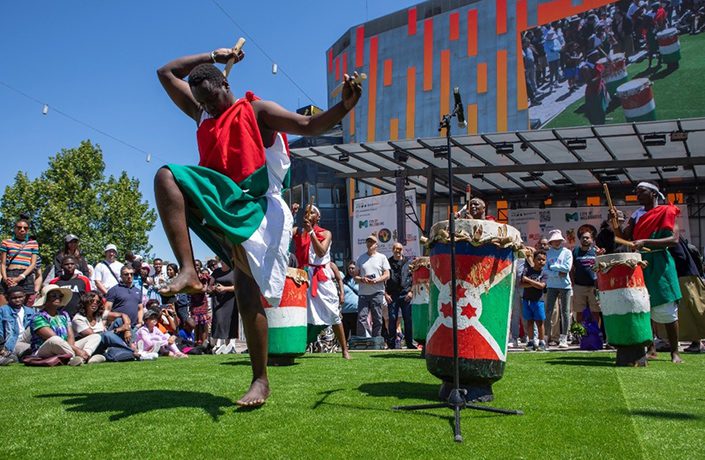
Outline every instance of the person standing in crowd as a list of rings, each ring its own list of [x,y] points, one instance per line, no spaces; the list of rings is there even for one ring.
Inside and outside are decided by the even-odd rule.
[[[543,270],[546,263],[546,252],[539,250],[533,253],[533,266],[527,263],[525,265],[520,284],[523,289],[521,301],[522,305],[522,313],[527,325],[529,339],[527,345],[526,349],[531,350],[546,351],[546,345],[544,337],[544,324],[546,317],[545,306],[543,300],[543,295],[546,289],[546,274]],[[535,336],[535,328],[537,333]]]
[[[32,307],[36,296],[34,283],[35,279],[35,270],[38,258],[39,248],[38,241],[29,238],[29,220],[20,217],[15,223],[13,238],[3,240],[0,244],[0,305],[4,305],[8,302],[5,293],[11,286],[21,286],[27,296],[25,304]]]
[[[71,355],[68,365],[77,366],[87,363],[91,364],[104,361],[100,358],[92,359],[92,356],[100,344],[100,336],[96,335],[89,336],[76,341],[70,324],[71,320],[63,308],[70,300],[72,293],[69,288],[52,285],[46,285],[43,290],[41,298],[38,299],[37,304],[41,309],[31,320],[31,344],[33,356],[41,358],[63,355]]]
[[[346,266],[345,275],[343,279],[343,287],[344,297],[341,310],[342,314],[342,323],[344,328],[345,336],[347,340],[356,332],[358,306],[359,288],[358,284],[355,280],[355,274],[356,266],[354,261],[350,261]]]
[[[413,294],[411,290],[412,280],[411,272],[409,268],[410,261],[403,253],[404,247],[400,242],[395,242],[392,247],[393,255],[387,259],[390,267],[390,276],[386,283],[386,292],[385,294],[388,305],[389,324],[388,339],[387,344],[390,349],[397,348],[397,325],[400,311],[402,315],[404,327],[404,340],[408,349],[417,349],[413,342],[413,335],[411,311],[411,300]]]
[[[94,279],[97,290],[104,296],[106,295],[111,288],[119,284],[120,280],[119,274],[123,266],[121,262],[117,261],[117,247],[113,244],[107,244],[104,250],[105,259],[96,265],[94,269]]]
[[[547,253],[547,260],[544,269],[546,276],[546,311],[546,316],[550,318],[556,305],[556,299],[560,302],[560,332],[558,348],[568,348],[567,335],[570,325],[570,309],[572,293],[571,279],[568,275],[573,265],[573,259],[571,251],[563,246],[564,239],[559,228],[549,231],[548,243],[550,247]],[[550,321],[545,334],[551,337],[552,330]]]
[[[340,296],[337,290],[333,272],[328,265],[331,261],[330,250],[332,239],[332,233],[318,225],[321,216],[318,208],[314,206],[307,207],[307,212],[304,217],[301,228],[294,227],[293,234],[297,262],[299,267],[304,268],[308,271],[310,283],[308,294],[308,324],[316,326],[332,326],[333,331],[342,349],[343,358],[350,359],[340,313]]]
[[[18,362],[28,348],[22,346],[19,340],[23,333],[29,326],[33,317],[37,312],[36,308],[25,306],[26,294],[22,286],[14,286],[7,289],[8,304],[0,307],[0,350],[3,346],[6,352],[4,356],[0,356],[0,365],[5,365]]]
[[[689,341],[692,343],[684,351],[690,353],[705,353],[705,345],[701,342],[705,335],[705,282],[703,276],[703,269],[697,249],[691,245],[683,238],[679,238],[679,243],[669,248],[670,253],[674,260],[682,297],[678,304],[679,332],[679,340]]]
[[[668,249],[678,243],[678,231],[676,219],[680,212],[679,208],[671,204],[659,205],[659,200],[666,200],[656,185],[648,182],[640,182],[635,189],[638,201],[643,206],[633,213],[624,229],[616,228],[615,235],[633,241],[632,248],[641,252],[642,259],[649,264],[643,268],[645,285],[649,293],[651,309],[651,318],[653,322],[664,325],[666,330],[671,352],[672,363],[681,363],[678,339],[678,302],[682,297],[675,263]],[[647,357],[654,360],[657,356],[655,347],[652,343]],[[610,219],[616,218],[615,209],[609,209]],[[648,251],[641,250],[648,247]]]
[[[574,263],[571,272],[571,277],[573,285],[572,308],[576,321],[582,323],[582,313],[585,307],[588,306],[597,323],[600,324],[600,310],[596,295],[596,285],[597,275],[593,269],[597,253],[593,241],[593,235],[589,230],[585,230],[580,236],[580,245],[573,248],[573,257]]]
[[[67,234],[64,239],[64,245],[62,250],[58,251],[54,259],[53,267],[54,269],[54,277],[60,277],[62,274],[62,264],[64,257],[69,256],[73,257],[75,262],[75,269],[81,272],[79,273],[86,277],[90,277],[90,270],[87,262],[81,253],[79,245],[79,237],[73,234]]]
[[[563,38],[557,34],[555,30],[551,28],[546,34],[544,44],[544,48],[549,69],[548,84],[549,82],[549,89],[553,87],[558,87],[560,78],[559,66],[560,62],[561,52],[564,45]]]
[[[215,266],[211,274],[208,290],[212,301],[212,314],[211,337],[216,340],[213,353],[218,354],[235,351],[235,339],[239,339],[239,319],[238,310],[236,305],[234,279],[232,269],[225,262],[221,261],[219,266]]]
[[[127,315],[130,321],[131,335],[134,336],[136,330],[143,325],[143,307],[140,290],[133,286],[134,270],[125,264],[120,271],[120,283],[109,290],[106,297],[105,310],[105,314],[112,322],[111,329],[124,326],[123,314]]]
[[[585,114],[589,121],[593,125],[601,125],[605,123],[606,110],[609,104],[609,97],[606,85],[602,77],[604,69],[602,65],[597,63],[600,58],[599,50],[593,50],[588,53],[586,61],[581,64],[580,71],[583,81],[586,81],[585,98]]]
[[[382,305],[384,301],[384,283],[389,279],[390,267],[387,258],[382,254],[377,252],[378,242],[376,235],[372,234],[366,238],[367,251],[358,257],[356,264],[355,280],[359,285],[358,313],[357,326],[357,336],[364,337],[380,337],[382,333]],[[371,314],[372,320],[372,328],[370,329],[368,318]]]
[[[566,67],[564,72],[569,86],[569,91],[572,92],[578,89],[578,80],[579,75],[578,71],[578,67],[582,61],[583,56],[578,43],[576,42],[572,42],[567,45]]]
[[[69,302],[64,306],[64,310],[68,313],[71,320],[79,310],[80,299],[82,295],[90,291],[91,287],[90,280],[75,269],[77,262],[74,256],[67,255],[63,258],[61,266],[61,276],[52,279],[49,283],[63,287],[67,287],[71,290],[73,294]]]
[[[166,287],[167,281],[166,273],[163,273],[163,260],[160,258],[155,258],[152,263],[154,272],[153,277],[155,289],[158,291]]]
[[[528,95],[531,104],[535,106],[538,102],[537,96],[539,96],[536,75],[537,70],[536,63],[536,55],[534,50],[528,37],[522,39],[522,50],[525,73],[525,77],[527,84]]]

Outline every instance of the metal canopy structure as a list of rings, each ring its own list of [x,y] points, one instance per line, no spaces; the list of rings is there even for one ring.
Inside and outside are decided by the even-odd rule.
[[[695,187],[705,175],[705,118],[648,122],[470,135],[453,135],[451,139],[454,168],[453,189],[461,193],[470,185],[474,194],[488,198],[564,195],[599,189],[602,183],[608,183],[616,189],[632,188],[640,181],[657,181],[662,187],[686,189]],[[336,176],[357,179],[388,192],[395,191],[398,178],[404,178],[407,184],[422,193],[448,193],[445,153],[447,149],[445,137],[311,147],[292,150],[292,156],[312,161],[337,171]]]

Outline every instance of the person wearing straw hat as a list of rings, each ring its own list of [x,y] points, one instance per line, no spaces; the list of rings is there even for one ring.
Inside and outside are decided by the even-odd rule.
[[[570,309],[572,293],[572,284],[569,276],[573,263],[572,252],[567,248],[563,247],[564,238],[560,229],[554,229],[549,232],[548,240],[549,248],[546,255],[546,264],[544,268],[546,275],[546,317],[550,319],[553,313],[557,300],[560,301],[560,323],[559,348],[568,348],[567,335],[570,324]],[[550,320],[546,323],[546,336],[552,337],[552,326]]]
[[[63,309],[69,302],[73,293],[70,288],[53,285],[46,285],[43,289],[41,296],[34,304],[41,309],[32,319],[30,327],[32,336],[31,341],[32,355],[41,358],[47,358],[60,355],[72,355],[68,365],[77,366],[87,363],[91,364],[101,362],[105,360],[103,356],[92,358],[93,354],[99,346],[101,339],[99,335],[91,335],[76,341],[70,325],[71,321],[68,314]]]
[[[671,349],[671,359],[673,363],[681,363],[678,338],[678,302],[682,297],[674,259],[667,249],[678,244],[679,232],[676,219],[680,213],[679,208],[671,204],[659,205],[659,200],[665,201],[665,197],[656,185],[648,182],[640,182],[635,189],[635,194],[642,207],[633,213],[625,228],[615,228],[615,234],[627,240],[633,240],[632,249],[641,252],[641,257],[649,264],[643,269],[645,286],[649,292],[652,322],[664,325]],[[647,355],[648,359],[655,359],[657,355],[653,343]],[[610,218],[616,217],[616,210],[610,209]]]

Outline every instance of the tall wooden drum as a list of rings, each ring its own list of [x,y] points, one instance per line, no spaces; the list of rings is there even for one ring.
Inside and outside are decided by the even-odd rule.
[[[458,344],[460,382],[468,392],[467,398],[471,401],[491,401],[493,397],[491,385],[502,377],[506,365],[507,342],[515,280],[514,273],[515,253],[522,247],[520,233],[513,227],[492,221],[465,219],[457,219],[456,224],[456,287],[451,286],[451,269],[448,221],[439,222],[432,227],[429,241],[431,266],[430,305],[437,316],[427,334],[426,353],[427,370],[444,382],[441,388],[441,399],[451,389],[454,377],[453,362],[453,341],[451,289],[455,289],[457,302]]]
[[[279,307],[272,307],[263,300],[264,308],[268,323],[268,349],[270,365],[282,365],[293,364],[294,358],[305,353],[307,342],[307,292],[309,284],[307,272],[300,269],[288,268],[282,299]]]
[[[598,284],[600,303],[607,339],[610,345],[617,347],[617,365],[642,366],[646,364],[645,356],[646,348],[652,341],[649,294],[645,285],[642,268],[645,264],[639,253],[619,253],[599,256],[596,257],[597,280]]]
[[[410,270],[412,274],[412,298],[411,302],[413,333],[413,339],[420,343],[425,343],[432,316],[429,305],[430,258],[426,257],[417,257],[410,265]]]

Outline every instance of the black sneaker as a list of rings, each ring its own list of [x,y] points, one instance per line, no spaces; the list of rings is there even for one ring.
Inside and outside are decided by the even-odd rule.
[[[526,346],[525,349],[527,351],[536,351],[536,347],[534,342],[533,341],[529,341]]]

